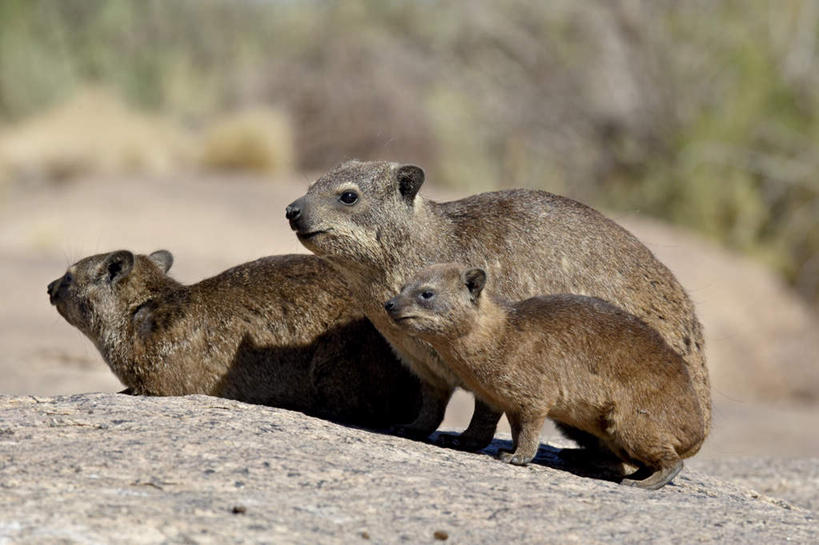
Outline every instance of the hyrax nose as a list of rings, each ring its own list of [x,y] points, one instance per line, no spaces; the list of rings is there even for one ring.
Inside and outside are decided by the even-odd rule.
[[[301,216],[302,210],[298,200],[292,203],[286,207],[286,219],[292,222],[296,220]]]
[[[59,281],[59,279],[55,280],[48,284],[47,289],[47,294],[48,294],[51,301],[53,301]]]
[[[396,309],[396,303],[395,299],[391,299],[384,304],[384,307],[386,311],[391,313],[392,312]]]

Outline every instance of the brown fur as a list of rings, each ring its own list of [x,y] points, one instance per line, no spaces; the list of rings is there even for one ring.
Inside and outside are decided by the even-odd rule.
[[[49,294],[61,315],[93,341],[112,371],[132,393],[144,395],[206,394],[304,411],[328,418],[367,425],[388,425],[411,421],[421,407],[419,382],[400,364],[386,342],[354,306],[347,287],[333,275],[329,267],[313,256],[292,255],[268,257],[238,266],[188,287],[166,275],[173,259],[167,251],[135,256],[126,250],[88,257],[71,266],[63,277],[49,284]]]
[[[596,437],[622,460],[656,472],[679,470],[682,458],[696,454],[705,438],[705,422],[684,361],[653,329],[637,318],[598,298],[575,295],[538,296],[515,303],[496,302],[483,292],[485,272],[450,264],[428,267],[386,305],[392,319],[409,334],[429,342],[468,388],[490,405],[506,413],[512,426],[515,451],[501,458],[516,464],[526,464],[535,456],[544,419],[548,417]],[[650,481],[652,489],[669,481]]]
[[[461,200],[442,203],[426,200],[417,194],[425,178],[422,169],[393,163],[352,161],[339,166],[313,184],[306,195],[289,205],[287,215],[302,244],[332,264],[344,277],[365,314],[425,384],[423,410],[409,432],[424,436],[439,426],[452,389],[463,381],[444,364],[429,344],[407,335],[389,319],[380,303],[392,295],[419,269],[437,262],[465,262],[487,270],[492,291],[512,301],[541,294],[574,293],[594,296],[611,302],[646,322],[684,359],[700,403],[707,430],[710,424],[710,391],[701,328],[690,299],[669,270],[630,233],[592,209],[577,202],[542,191],[514,190],[479,194]],[[491,441],[499,414],[478,401],[471,425],[456,443],[465,448],[480,449]],[[357,200],[348,206],[340,200],[346,191],[356,192]],[[572,437],[590,443],[590,436],[567,429]]]

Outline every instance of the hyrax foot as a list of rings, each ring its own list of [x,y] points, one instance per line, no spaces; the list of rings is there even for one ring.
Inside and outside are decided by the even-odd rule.
[[[439,446],[473,452],[486,448],[491,442],[494,437],[498,422],[502,414],[476,398],[473,416],[467,429],[460,435],[449,434],[441,435],[436,442]]]
[[[680,459],[674,466],[658,470],[653,473],[649,476],[643,479],[633,479],[627,478],[622,480],[621,484],[628,486],[632,486],[649,490],[656,490],[668,484],[683,468],[683,463]],[[631,475],[634,476],[643,470],[639,470]]]
[[[507,413],[512,433],[514,448],[514,453],[503,449],[499,451],[498,458],[502,461],[515,465],[525,465],[534,459],[538,451],[539,446],[540,432],[546,416],[525,417],[519,414]]]
[[[421,428],[415,427],[411,424],[407,425],[399,425],[391,427],[389,431],[391,434],[415,440],[425,440],[432,432],[425,428]]]
[[[513,452],[505,450],[500,450],[498,453],[498,459],[504,462],[514,465],[524,466],[531,462],[535,455],[522,454],[517,451]]]
[[[437,438],[435,442],[438,446],[470,452],[476,452],[484,449],[492,442],[493,435],[481,437],[470,436],[465,433],[459,434],[440,434]]]
[[[408,424],[395,426],[390,430],[393,434],[417,440],[421,440],[425,439],[435,431],[443,420],[447,404],[452,392],[446,390],[436,389],[427,384],[422,383],[421,389],[422,397],[422,405],[420,410],[414,421]]]

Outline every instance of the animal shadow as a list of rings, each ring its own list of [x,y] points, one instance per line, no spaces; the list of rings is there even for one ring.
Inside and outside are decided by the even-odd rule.
[[[582,448],[559,448],[548,445],[541,444],[535,457],[531,463],[567,472],[581,477],[620,483],[624,477],[625,473],[622,462],[612,455]],[[481,452],[496,458],[499,450],[512,450],[512,441],[508,440],[494,439],[490,445]]]
[[[247,333],[236,348],[229,368],[217,386],[220,396],[252,403],[294,410],[334,422],[367,428],[383,428],[412,421],[420,410],[421,402],[420,381],[396,359],[389,347],[369,322],[360,320],[331,328],[311,342],[301,345],[281,345],[256,341]]]

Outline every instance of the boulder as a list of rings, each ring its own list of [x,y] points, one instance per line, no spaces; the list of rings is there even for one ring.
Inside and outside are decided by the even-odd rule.
[[[149,398],[112,394],[87,394],[60,397],[0,396],[0,543],[367,543],[602,543],[606,542],[701,543],[806,543],[819,541],[819,526],[812,511],[688,467],[671,484],[655,492],[625,487],[577,470],[554,445],[542,445],[536,463],[521,468],[496,461],[490,454],[509,443],[499,439],[484,453],[472,454],[442,449],[431,444],[344,426],[284,410],[203,396]],[[766,461],[769,471],[789,461]]]

